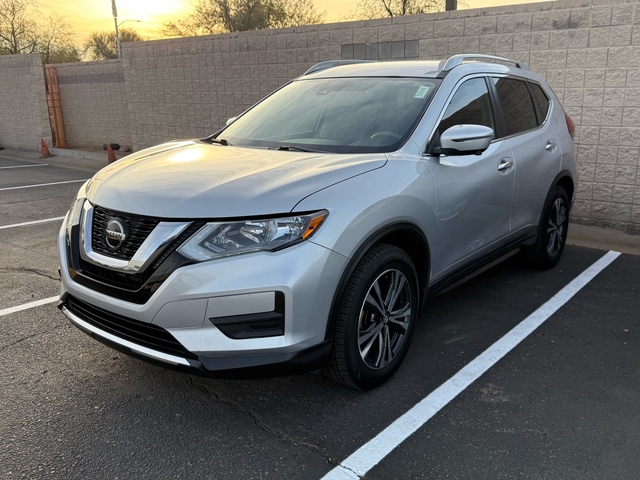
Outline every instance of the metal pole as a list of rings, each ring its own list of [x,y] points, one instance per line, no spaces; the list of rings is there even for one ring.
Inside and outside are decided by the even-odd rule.
[[[121,58],[121,51],[119,34],[117,18],[118,17],[116,4],[116,0],[111,0],[112,2],[112,12],[114,20],[116,37],[117,55],[118,58]]]
[[[117,17],[114,17],[115,28],[116,36],[117,54],[118,58],[121,58],[121,47],[119,35],[118,25],[117,21]]]

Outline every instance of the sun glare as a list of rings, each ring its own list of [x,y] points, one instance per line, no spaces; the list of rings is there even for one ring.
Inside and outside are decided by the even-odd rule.
[[[119,16],[122,16],[121,12],[137,17],[161,17],[174,16],[187,10],[190,5],[184,0],[120,0],[117,4]]]
[[[122,28],[132,28],[147,39],[157,39],[162,37],[160,31],[164,22],[181,18],[191,12],[193,7],[197,0],[116,0],[118,15],[118,22]],[[38,9],[43,16],[54,14],[62,16],[72,28],[79,44],[83,44],[90,33],[98,31],[114,31],[114,25],[112,11],[111,0],[37,0]],[[325,21],[334,22],[346,19],[349,12],[355,8],[357,0],[314,0],[315,6],[325,13]],[[467,0],[465,8],[474,8],[497,5],[526,3],[537,0]]]
[[[118,22],[124,28],[133,28],[143,36],[152,39],[160,37],[159,31],[165,21],[178,18],[191,11],[192,6],[189,0],[116,0]],[[39,9],[44,15],[55,14],[62,16],[72,27],[79,42],[83,42],[90,33],[97,31],[109,31],[114,30],[114,23],[112,12],[111,0],[84,0],[80,2],[76,0],[38,0]]]
[[[117,3],[118,13],[118,17],[120,21],[133,20],[140,20],[140,23],[129,23],[123,26],[131,27],[135,29],[144,36],[157,39],[159,35],[158,31],[166,21],[180,17],[190,11],[191,6],[187,0],[121,0]]]

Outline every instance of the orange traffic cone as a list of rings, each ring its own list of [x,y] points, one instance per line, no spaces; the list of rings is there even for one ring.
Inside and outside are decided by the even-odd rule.
[[[108,144],[107,147],[108,160],[108,164],[110,164],[116,161],[117,160],[115,156],[114,152],[110,144]]]
[[[41,138],[41,146],[40,144],[41,150],[41,158],[48,158],[53,156],[50,152],[44,140],[44,139]]]

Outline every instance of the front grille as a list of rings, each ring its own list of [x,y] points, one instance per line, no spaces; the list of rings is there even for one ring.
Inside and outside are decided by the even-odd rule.
[[[140,276],[113,270],[93,264],[82,259],[80,259],[80,264],[83,274],[94,279],[116,287],[131,291],[135,291],[139,289],[144,285],[146,278]]]
[[[101,254],[124,260],[130,260],[148,236],[158,224],[160,220],[152,218],[136,216],[119,212],[108,210],[98,206],[94,206],[93,214],[92,241],[92,246],[93,250]],[[118,218],[123,220],[126,224],[128,231],[126,240],[117,252],[111,252],[106,242],[104,234],[107,223],[112,218]]]
[[[67,299],[66,306],[69,311],[88,323],[102,330],[120,338],[156,351],[180,357],[197,360],[198,357],[184,348],[168,331],[159,326],[131,319],[94,306],[70,296]]]
[[[177,253],[177,249],[204,225],[204,221],[195,221],[190,225],[171,243],[165,246],[161,254],[143,273],[131,273],[114,270],[89,262],[78,255],[77,260],[78,272],[90,279],[117,289],[106,293],[112,296],[136,303],[145,303],[169,275],[178,268],[191,262]],[[127,292],[137,292],[134,296]]]

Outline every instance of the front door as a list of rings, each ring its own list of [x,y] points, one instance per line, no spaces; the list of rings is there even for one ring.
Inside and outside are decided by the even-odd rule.
[[[510,231],[510,219],[515,177],[511,147],[503,140],[494,140],[486,151],[479,155],[447,156],[433,157],[429,159],[435,186],[436,198],[437,231],[435,240],[432,244],[432,281],[450,272],[463,264],[505,244]],[[440,134],[453,125],[468,124],[485,125],[496,131],[495,118],[485,77],[478,77],[466,80],[460,84],[451,99],[438,128]]]

